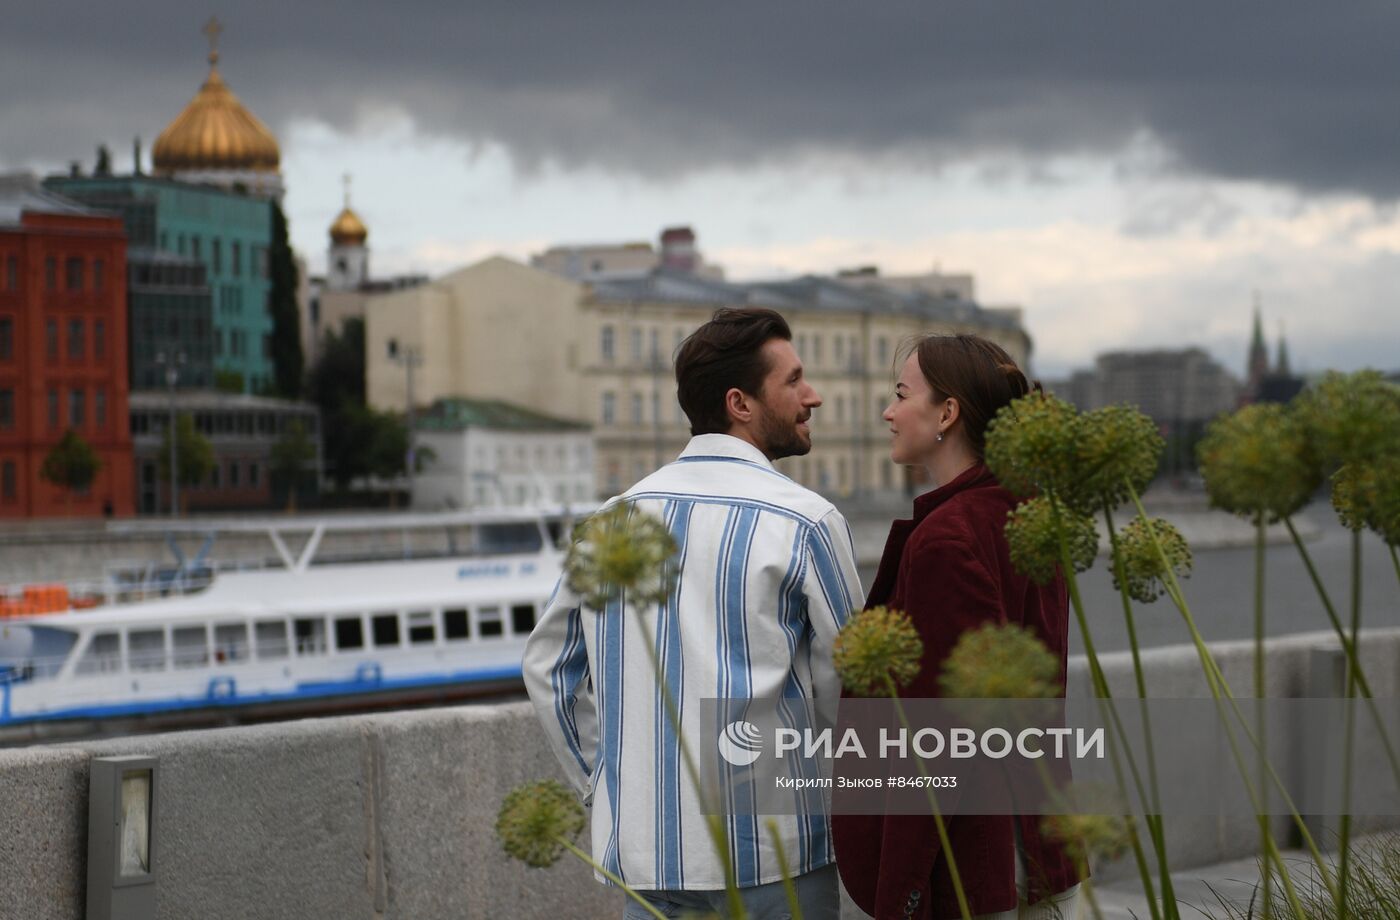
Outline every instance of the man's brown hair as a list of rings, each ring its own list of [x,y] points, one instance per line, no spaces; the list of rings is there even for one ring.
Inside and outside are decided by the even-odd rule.
[[[791,341],[791,330],[785,319],[776,310],[756,308],[722,308],[683,342],[676,355],[675,366],[679,402],[691,424],[691,434],[727,433],[731,426],[724,395],[732,388],[760,398],[763,380],[770,369],[761,352],[764,345],[774,338]]]

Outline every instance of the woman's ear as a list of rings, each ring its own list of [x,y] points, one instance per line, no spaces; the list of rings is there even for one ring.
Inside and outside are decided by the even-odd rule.
[[[958,400],[952,396],[944,400],[940,417],[940,426],[941,430],[946,431],[952,427],[960,417],[960,406]]]

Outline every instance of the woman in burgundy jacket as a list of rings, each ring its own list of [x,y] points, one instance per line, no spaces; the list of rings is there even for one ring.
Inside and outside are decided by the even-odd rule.
[[[912,520],[895,520],[866,603],[907,611],[922,639],[923,655],[919,676],[900,692],[905,698],[940,697],[938,681],[943,661],[964,631],[990,623],[1012,623],[1031,629],[1061,661],[1062,689],[1068,625],[1066,589],[1060,578],[1042,588],[1013,570],[1002,528],[1017,499],[1001,487],[983,463],[985,427],[1000,408],[1029,391],[1028,380],[1002,348],[980,337],[961,335],[922,337],[902,366],[893,400],[882,416],[891,426],[893,463],[926,467],[936,488],[915,500]],[[1079,873],[1063,849],[1040,834],[1039,816],[949,815],[945,822],[972,915],[1011,919],[1074,917]],[[838,815],[833,816],[834,841],[841,878],[856,904],[879,920],[961,917],[932,816],[912,815]]]

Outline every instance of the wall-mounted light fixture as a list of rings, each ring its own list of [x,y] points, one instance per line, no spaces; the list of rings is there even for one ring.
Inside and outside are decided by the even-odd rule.
[[[150,920],[155,917],[157,887],[159,771],[157,758],[140,756],[93,757],[90,776],[87,908],[87,920]]]

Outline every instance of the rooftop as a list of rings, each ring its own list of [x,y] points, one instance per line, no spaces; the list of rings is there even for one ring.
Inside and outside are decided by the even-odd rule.
[[[482,400],[463,398],[448,398],[435,401],[429,409],[416,417],[416,428],[424,430],[457,431],[472,427],[500,430],[541,431],[589,430],[590,425],[558,418],[498,400]]]
[[[92,209],[46,189],[41,185],[37,176],[27,172],[0,174],[0,226],[18,225],[24,212],[30,212],[108,217],[109,213]]]

